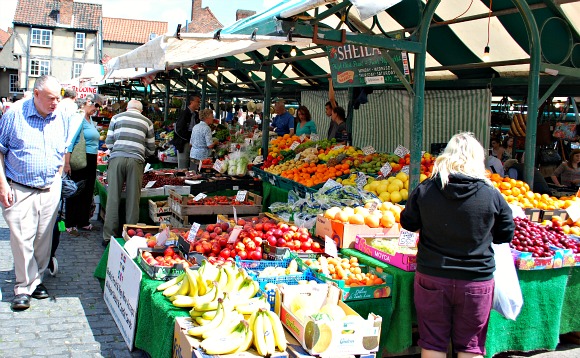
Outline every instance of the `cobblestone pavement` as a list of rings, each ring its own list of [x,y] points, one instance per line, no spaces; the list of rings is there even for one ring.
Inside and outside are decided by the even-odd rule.
[[[104,250],[101,244],[101,222],[93,222],[97,230],[92,232],[83,232],[77,237],[72,237],[66,233],[62,234],[57,256],[59,264],[59,274],[55,277],[47,276],[44,282],[51,296],[49,299],[41,300],[32,299],[31,308],[21,312],[13,312],[9,306],[13,298],[14,270],[9,240],[9,229],[0,214],[0,298],[0,358],[25,357],[77,357],[81,358],[98,357],[149,357],[144,351],[129,352],[125,343],[105,304],[99,282],[93,276],[94,270]],[[580,358],[580,345],[561,344],[556,352],[503,353],[495,358],[518,358],[523,357],[546,358]]]

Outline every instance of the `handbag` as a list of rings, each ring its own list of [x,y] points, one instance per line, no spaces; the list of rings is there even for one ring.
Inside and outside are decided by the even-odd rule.
[[[523,299],[515,266],[508,242],[500,245],[492,244],[496,269],[494,272],[494,286],[493,309],[508,319],[515,321],[523,305]]]
[[[561,164],[562,160],[562,158],[556,149],[552,148],[540,148],[539,151],[538,156],[538,160],[540,164],[546,165]]]
[[[83,131],[81,127],[79,142],[76,144],[70,157],[69,163],[72,170],[79,170],[84,168],[87,166],[86,153],[86,143]]]

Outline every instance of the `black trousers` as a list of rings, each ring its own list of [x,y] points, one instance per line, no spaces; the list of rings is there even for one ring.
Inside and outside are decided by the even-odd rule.
[[[88,226],[91,212],[91,207],[94,194],[94,189],[96,177],[97,163],[97,154],[87,154],[87,165],[85,168],[74,171],[71,172],[71,179],[77,182],[85,179],[85,184],[82,190],[71,198],[66,199],[65,222],[67,228],[74,227],[83,227]]]

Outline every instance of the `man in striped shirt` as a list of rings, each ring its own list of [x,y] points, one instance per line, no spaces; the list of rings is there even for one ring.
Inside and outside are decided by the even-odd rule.
[[[134,100],[130,100],[127,106],[127,111],[116,115],[111,120],[107,134],[106,144],[110,151],[110,156],[107,173],[108,189],[106,211],[103,234],[103,245],[106,246],[112,236],[118,237],[119,217],[119,208],[122,189],[126,183],[126,212],[125,223],[130,224],[137,224],[139,217],[139,209],[140,193],[142,184],[144,167],[146,158],[154,153],[155,147],[153,123],[147,118],[141,114],[143,108],[141,102]]]

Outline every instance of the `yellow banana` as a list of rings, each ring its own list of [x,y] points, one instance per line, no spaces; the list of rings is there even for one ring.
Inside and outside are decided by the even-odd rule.
[[[207,325],[207,324],[212,321],[211,320],[207,320],[202,317],[195,317],[194,320],[201,326]]]
[[[246,338],[246,331],[245,326],[243,322],[238,322],[233,331],[226,336],[217,336],[215,335],[209,338],[204,339],[200,344],[200,347],[204,349],[207,354],[218,355],[222,355],[232,353],[238,350],[241,345],[245,342]]]
[[[264,321],[264,316],[258,312],[254,320],[253,329],[252,327],[253,333],[253,342],[255,347],[257,351],[261,356],[265,356],[268,354],[267,345],[265,340]]]
[[[188,308],[194,307],[195,302],[195,298],[193,297],[182,295],[176,295],[176,297],[172,302],[173,305],[177,307]]]
[[[224,318],[220,324],[215,328],[207,331],[202,334],[202,338],[206,339],[211,336],[225,336],[232,332],[234,329],[240,322],[243,318],[236,312],[225,312]]]
[[[217,298],[219,298],[216,293],[216,295],[215,300],[214,300],[207,302],[196,302],[194,308],[199,311],[205,312],[206,311],[215,311],[217,308],[218,302]],[[222,296],[224,299],[224,306],[226,306],[226,303],[229,304],[229,300],[226,300],[227,294],[223,293]]]
[[[278,316],[273,312],[267,309],[264,313],[271,323],[274,335],[274,338],[276,345],[281,352],[285,352],[287,347],[287,340],[286,340],[284,328]]]
[[[183,273],[174,278],[163,283],[159,285],[156,289],[158,291],[163,291],[168,288],[175,285],[180,282],[184,279],[185,273]]]
[[[251,346],[253,341],[253,332],[250,328],[249,323],[244,321],[245,339],[244,341],[236,351],[236,353],[247,351]]]
[[[163,295],[166,297],[170,297],[176,294],[180,288],[182,284],[182,282],[180,282],[175,285],[171,286],[167,288],[163,291]]]
[[[202,262],[202,264],[200,268],[201,272],[199,273],[202,278],[204,282],[209,281],[211,282],[217,280],[219,273],[219,268],[216,266],[210,263],[207,260]]]
[[[224,265],[223,269],[227,277],[226,287],[225,285],[224,290],[224,291],[228,292],[232,292],[234,289],[234,285],[236,281],[236,277],[238,273],[238,271],[233,267],[229,265]]]
[[[258,315],[263,317],[262,322],[264,326],[264,340],[266,344],[267,353],[270,355],[275,353],[275,349],[276,345],[274,337],[274,334],[272,325],[270,321],[266,315],[265,311],[261,310],[260,310],[258,314]]]
[[[219,298],[220,303],[218,306],[216,314],[214,318],[206,324],[201,326],[197,326],[192,328],[188,330],[188,334],[192,336],[197,337],[201,336],[203,333],[216,327],[221,323],[224,318],[225,314],[224,309],[221,298]]]
[[[235,302],[242,300],[247,300],[255,296],[255,295],[259,290],[259,284],[251,279],[252,278],[248,277],[243,282],[240,288],[235,296],[235,300],[234,298],[231,299]]]
[[[202,317],[202,316],[204,312],[200,311],[196,311],[195,308],[194,308],[189,311],[189,313],[191,318],[194,319],[197,317]]]
[[[242,305],[237,305],[235,308],[236,311],[240,313],[245,315],[250,314],[259,310],[260,309],[264,309],[269,310],[270,306],[268,302],[267,303],[265,297],[261,297],[256,300],[252,299],[247,303]]]
[[[217,286],[213,286],[205,295],[200,296],[196,296],[196,305],[199,305],[213,301],[214,301],[220,296],[217,296],[218,292],[218,290]]]
[[[197,311],[202,313],[201,317],[204,319],[210,320],[214,318],[217,312],[217,310],[212,310],[214,311]]]
[[[186,275],[181,282],[181,285],[179,289],[176,293],[176,295],[187,295],[190,287],[189,282],[187,275]]]
[[[224,268],[220,268],[219,271],[217,280],[219,287],[221,287],[223,290],[226,287],[228,278]]]
[[[198,295],[201,296],[205,295],[209,289],[207,283],[202,279],[201,272],[198,272],[198,274],[196,277],[197,281]]]
[[[193,270],[187,267],[185,271],[187,276],[189,284],[189,290],[188,295],[192,297],[196,297],[198,294],[198,285],[197,276],[198,274],[196,270]]]

